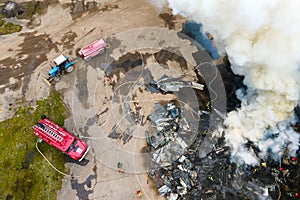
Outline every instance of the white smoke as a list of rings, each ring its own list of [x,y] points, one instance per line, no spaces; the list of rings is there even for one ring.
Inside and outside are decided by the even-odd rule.
[[[163,8],[167,3],[167,1],[165,0],[150,0],[150,4],[151,3],[155,6],[161,11]]]
[[[181,14],[189,19],[203,24],[203,30],[211,33],[214,37],[221,52],[226,52],[232,65],[232,69],[234,73],[245,76],[244,83],[248,87],[247,94],[240,96],[242,103],[241,108],[236,111],[230,112],[225,122],[227,128],[225,137],[227,142],[232,148],[233,158],[248,164],[258,164],[258,159],[255,154],[244,147],[243,144],[250,140],[257,144],[262,151],[261,156],[264,157],[270,146],[274,146],[274,152],[279,152],[283,146],[290,142],[292,153],[295,153],[295,149],[299,147],[299,135],[289,128],[290,124],[278,129],[277,124],[285,120],[290,120],[293,114],[293,110],[299,100],[300,88],[300,75],[298,67],[300,63],[300,1],[296,0],[287,1],[283,0],[197,0],[190,0],[186,1],[178,0],[166,0],[169,7],[173,9],[173,14]],[[283,139],[264,140],[268,130],[279,129],[279,138]]]
[[[286,120],[285,122],[281,122],[277,124],[277,126],[272,128],[272,129],[266,131],[264,136],[265,137],[260,140],[259,140],[257,145],[261,151],[259,156],[262,158],[266,158],[271,155],[274,159],[278,161],[282,156],[284,151],[287,150],[290,154],[291,156],[295,156],[296,152],[298,149],[300,144],[299,143],[300,135],[294,131],[292,127],[290,127]]]

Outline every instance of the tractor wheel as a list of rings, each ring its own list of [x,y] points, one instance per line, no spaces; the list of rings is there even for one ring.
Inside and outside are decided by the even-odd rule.
[[[47,118],[46,115],[42,114],[41,117],[41,119],[43,119]]]
[[[68,73],[69,73],[73,71],[74,70],[74,66],[70,66],[64,70]]]
[[[50,84],[52,84],[54,80],[54,77],[49,77],[49,78],[45,80],[49,81]]]
[[[105,48],[104,48],[100,50],[99,54],[103,54],[105,52]]]
[[[56,82],[60,81],[61,77],[59,76],[55,76],[54,78],[54,82]]]

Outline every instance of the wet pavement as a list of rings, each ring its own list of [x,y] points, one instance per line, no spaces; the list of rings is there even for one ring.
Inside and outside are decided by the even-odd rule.
[[[189,105],[191,110],[198,110],[197,97],[193,92],[186,98],[185,92],[174,95],[154,95],[145,90],[145,85],[152,78],[157,79],[163,75],[177,76],[185,72],[188,73],[185,80],[197,80],[192,66],[196,63],[192,55],[198,49],[187,40],[180,39],[175,31],[166,31],[165,29],[149,28],[147,29],[139,29],[114,36],[110,41],[111,47],[102,55],[97,56],[89,62],[77,61],[80,67],[75,73],[75,79],[72,86],[72,80],[62,80],[68,83],[58,83],[55,87],[59,90],[61,86],[70,85],[73,91],[65,93],[65,99],[69,99],[72,116],[72,122],[78,133],[82,133],[83,138],[92,147],[92,151],[88,156],[89,160],[95,160],[94,165],[92,162],[83,168],[77,165],[72,165],[71,172],[74,176],[79,173],[80,177],[70,182],[77,187],[77,192],[88,195],[90,199],[100,196],[104,198],[118,199],[119,193],[114,190],[124,190],[124,187],[110,185],[105,192],[103,185],[106,179],[114,177],[111,181],[118,183],[131,180],[136,183],[127,186],[125,190],[135,190],[135,188],[142,188],[143,197],[158,199],[157,192],[149,187],[147,175],[150,169],[150,154],[145,151],[146,144],[145,133],[150,127],[145,118],[154,108],[155,103],[179,98],[184,105]],[[88,178],[97,176],[97,181],[92,184],[93,191],[80,189]],[[153,56],[160,49],[166,49],[179,58],[166,54]],[[103,63],[112,63],[112,67],[106,75],[103,69]],[[118,173],[117,162],[121,162],[124,173]],[[132,194],[124,192],[123,198],[128,199],[133,198]],[[105,77],[109,77],[114,84],[109,84],[105,81]],[[176,62],[181,57],[189,62]],[[165,63],[158,64],[157,60],[165,59]],[[61,191],[65,191],[71,185],[65,185]],[[165,65],[168,59],[172,61],[172,65]],[[129,53],[133,53],[131,57],[121,57]],[[112,173],[102,173],[104,168]],[[64,198],[63,193],[59,193],[59,198]],[[91,170],[93,165],[97,166],[95,171]],[[132,67],[132,63],[137,63],[137,67]],[[203,50],[203,56],[208,55]],[[141,52],[136,55],[135,51]]]

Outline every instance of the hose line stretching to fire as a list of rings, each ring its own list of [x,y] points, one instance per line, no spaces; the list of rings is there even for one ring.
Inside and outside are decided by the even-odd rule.
[[[75,176],[68,174],[65,173],[56,168],[39,149],[38,144],[39,141],[37,141],[36,144],[36,149],[54,170],[61,174],[65,176],[75,178],[75,177],[79,177],[82,175]],[[131,93],[133,92],[133,87],[138,84],[138,80],[142,75],[144,73],[144,69],[142,68],[143,69],[136,80],[134,81],[129,81],[122,84],[117,87],[120,87],[125,84],[128,84],[128,82],[132,82],[133,84],[130,89]],[[215,76],[208,84],[209,90],[212,91],[215,97],[215,98],[210,101],[214,101],[217,99],[217,95],[216,93],[211,87],[212,82],[214,82],[217,77],[218,73],[217,72],[217,68],[215,68],[216,71]],[[123,116],[119,121],[120,122],[116,122],[117,126],[114,127],[115,130],[117,128],[119,123],[128,115],[129,115],[134,111],[130,111],[124,115]],[[199,118],[197,111],[196,111],[189,106],[189,105],[184,102],[179,100],[182,103],[186,106],[188,106],[192,113],[195,113]],[[198,70],[199,67],[204,64],[210,64],[213,68],[212,63],[205,62],[198,65],[192,70],[190,71]],[[92,139],[90,140],[96,139],[100,139],[104,137],[97,138],[93,137],[79,136],[81,138]],[[113,105],[113,107],[118,107],[116,106],[123,104],[121,103],[117,105]],[[137,100],[133,101],[129,101],[126,103],[132,102],[136,102]],[[144,62],[143,57],[141,54],[141,57],[144,64]],[[150,101],[151,101],[156,100],[152,98]],[[140,100],[143,101],[148,101],[150,100]],[[188,72],[187,74],[191,73],[192,72]],[[195,118],[193,119],[198,120],[200,119],[195,119]],[[115,92],[114,93],[116,96]]]

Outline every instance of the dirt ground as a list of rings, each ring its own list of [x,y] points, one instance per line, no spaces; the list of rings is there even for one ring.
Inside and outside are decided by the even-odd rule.
[[[196,62],[192,56],[197,50],[190,42],[181,40],[176,31],[169,31],[169,29],[180,30],[184,19],[170,15],[169,11],[159,11],[146,0],[106,1],[97,1],[97,9],[71,14],[71,2],[64,0],[59,3],[49,7],[46,13],[33,21],[36,25],[34,29],[24,28],[22,32],[0,37],[0,51],[5,53],[0,54],[0,93],[0,121],[12,116],[15,106],[22,102],[27,102],[35,107],[36,100],[46,97],[49,92],[49,87],[41,78],[47,76],[47,72],[50,68],[53,59],[60,54],[65,54],[74,60],[76,69],[70,74],[65,75],[60,82],[55,85],[55,89],[62,93],[67,107],[69,108],[70,118],[65,121],[65,126],[70,130],[76,130],[92,148],[87,157],[89,161],[87,165],[83,166],[69,162],[65,164],[71,169],[72,177],[64,177],[63,182],[63,187],[57,194],[59,199],[163,199],[157,193],[155,186],[147,176],[149,155],[144,152],[145,142],[144,134],[148,127],[143,123],[145,119],[137,123],[128,110],[138,106],[142,107],[140,113],[145,116],[154,111],[154,103],[176,98],[172,95],[153,95],[142,86],[146,79],[150,77],[157,79],[164,74],[173,75],[184,73],[192,80],[195,76],[190,73],[191,68]],[[144,65],[140,68],[133,69],[129,72],[120,72],[109,76],[117,85],[111,86],[105,82],[103,66],[117,60],[127,52],[137,51],[146,52],[150,55],[147,60],[142,60]],[[104,54],[88,62],[77,57],[76,52],[79,48],[99,38],[104,38],[108,40],[111,46]],[[163,48],[170,48],[184,57],[192,63],[185,64],[185,69],[181,69],[180,63],[173,62],[165,63],[173,67],[162,66],[157,64],[152,54]],[[117,166],[118,162],[122,163],[122,169],[125,173],[120,173]],[[143,195],[139,198],[136,194],[136,190],[141,190]],[[78,7],[73,5],[73,10]],[[157,27],[151,29],[145,27]]]
[[[76,58],[76,50],[98,38],[107,38],[118,33],[135,28],[144,27],[167,27],[170,20],[163,16],[159,16],[160,12],[146,1],[102,1],[96,1],[98,8],[85,12],[76,11],[71,5],[71,1],[62,1],[58,4],[51,5],[43,16],[37,16],[33,23],[37,25],[33,28],[24,27],[21,33],[15,33],[10,35],[0,36],[1,43],[0,48],[1,52],[5,52],[0,55],[0,68],[2,73],[0,75],[0,107],[0,120],[10,117],[12,113],[14,102],[19,102],[23,100],[31,101],[46,96],[49,90],[41,84],[33,90],[28,89],[30,80],[36,79],[38,81],[41,76],[46,77],[54,58],[62,53],[72,58]],[[172,22],[179,30],[182,23],[178,22]],[[25,25],[27,20],[13,20]],[[85,2],[86,6],[89,3]],[[81,13],[78,16],[77,12]]]
[[[73,76],[66,76],[56,86],[57,90],[64,91],[64,99],[68,104],[73,117],[67,120],[65,126],[68,128],[75,127],[78,132],[82,134],[92,148],[92,152],[87,157],[90,161],[87,166],[82,167],[77,165],[69,164],[75,176],[80,176],[74,180],[81,186],[87,184],[88,180],[92,179],[89,187],[84,190],[75,187],[71,179],[66,177],[63,188],[59,193],[58,199],[65,199],[71,194],[87,199],[86,192],[90,191],[89,199],[97,198],[104,199],[160,199],[156,192],[155,187],[147,177],[147,173],[149,169],[149,154],[144,152],[145,146],[145,132],[150,127],[145,123],[147,115],[154,111],[154,104],[168,101],[178,97],[171,95],[153,94],[145,90],[144,85],[149,77],[156,80],[165,74],[172,76],[180,75],[182,72],[177,62],[174,61],[172,67],[158,64],[152,56],[147,59],[143,60],[144,62],[140,67],[136,67],[125,72],[121,70],[116,73],[110,75],[112,81],[117,83],[113,86],[105,82],[104,73],[100,68],[102,64],[111,59],[116,60],[122,56],[122,52],[131,52],[143,39],[145,47],[151,43],[155,50],[164,39],[166,44],[162,48],[171,47],[175,48],[182,52],[184,57],[188,57],[197,50],[188,41],[180,40],[175,30],[164,36],[165,30],[158,30],[151,28],[146,28],[117,34],[111,42],[111,48],[103,55],[94,58],[90,62],[78,61],[75,65],[80,66]],[[134,116],[130,114],[132,110],[135,114],[136,107],[140,107],[139,113],[145,117],[136,121]],[[122,162],[122,169],[125,173],[118,173],[117,162]],[[139,189],[142,189],[143,197],[137,197],[134,192]],[[191,72],[191,65],[188,65],[187,71]],[[181,99],[188,101],[189,104],[190,99]]]

